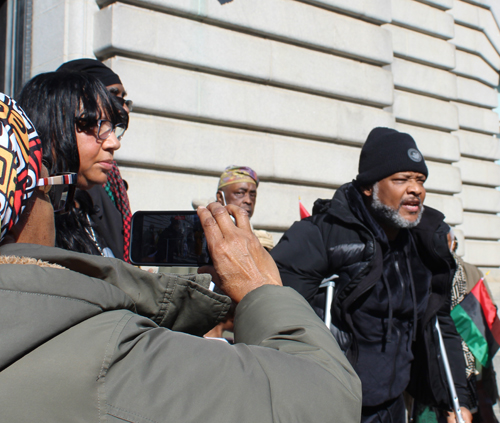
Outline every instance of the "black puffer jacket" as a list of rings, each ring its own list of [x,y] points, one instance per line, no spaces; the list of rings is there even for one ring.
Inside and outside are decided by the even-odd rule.
[[[294,288],[309,301],[320,317],[324,315],[325,293],[319,287],[322,280],[334,274],[338,275],[332,307],[332,331],[351,362],[355,365],[357,358],[356,334],[352,320],[352,313],[358,306],[357,301],[379,281],[383,272],[383,247],[365,219],[371,219],[358,191],[350,182],[339,188],[331,200],[317,200],[312,217],[294,223],[271,253],[279,267],[283,283]],[[421,260],[432,273],[431,286],[426,309],[418,322],[416,340],[413,344],[414,359],[408,391],[421,402],[449,409],[451,405],[444,370],[440,359],[439,346],[434,327],[435,317],[438,316],[450,359],[456,387],[461,404],[467,406],[465,367],[458,334],[449,314],[451,285],[455,267],[454,261],[447,248],[446,231],[441,230],[444,216],[436,210],[426,207],[420,226],[411,230]]]

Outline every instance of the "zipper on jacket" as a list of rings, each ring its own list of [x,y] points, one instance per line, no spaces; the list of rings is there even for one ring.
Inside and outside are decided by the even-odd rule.
[[[405,285],[403,277],[401,273],[398,260],[399,254],[397,251],[393,254],[397,257],[394,260],[394,264],[398,277],[402,291],[402,294],[400,303],[398,309],[401,310],[402,306],[403,306],[406,293],[405,290]],[[410,271],[409,268],[408,271]]]

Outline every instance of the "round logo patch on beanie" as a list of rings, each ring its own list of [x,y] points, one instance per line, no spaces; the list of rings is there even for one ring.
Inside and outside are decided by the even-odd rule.
[[[418,150],[414,148],[410,148],[408,151],[408,155],[411,160],[418,163],[419,162],[421,162],[423,158],[421,154]]]

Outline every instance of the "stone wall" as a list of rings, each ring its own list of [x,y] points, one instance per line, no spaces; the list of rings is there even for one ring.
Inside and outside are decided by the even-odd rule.
[[[500,31],[492,9],[494,0],[235,0],[223,6],[216,0],[130,0],[118,2],[86,0],[34,0],[33,74],[56,68],[61,62],[84,56],[101,58],[120,75],[134,104],[130,127],[116,156],[129,186],[132,209],[189,209],[193,199],[214,197],[220,171],[232,163],[254,167],[262,179],[253,225],[271,231],[277,239],[299,217],[298,196],[309,210],[317,197],[330,198],[337,187],[355,177],[360,148],[370,130],[376,126],[388,126],[412,133],[427,160],[430,173],[426,203],[446,213],[448,223],[456,227],[460,243],[459,253],[468,261],[485,268],[500,267],[500,191],[500,168],[494,161],[500,159],[498,115],[492,110],[497,106],[498,71],[500,67]],[[500,270],[493,270],[490,280],[500,280]]]

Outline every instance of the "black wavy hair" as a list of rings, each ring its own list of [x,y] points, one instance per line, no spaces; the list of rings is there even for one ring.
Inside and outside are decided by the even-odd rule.
[[[34,125],[41,139],[43,148],[43,160],[46,164],[50,174],[62,172],[78,172],[80,164],[76,136],[76,128],[87,131],[96,125],[99,119],[107,119],[114,124],[123,123],[128,127],[128,115],[100,81],[93,76],[82,72],[68,71],[60,71],[40,74],[28,81],[20,93],[17,102],[25,111]]]

